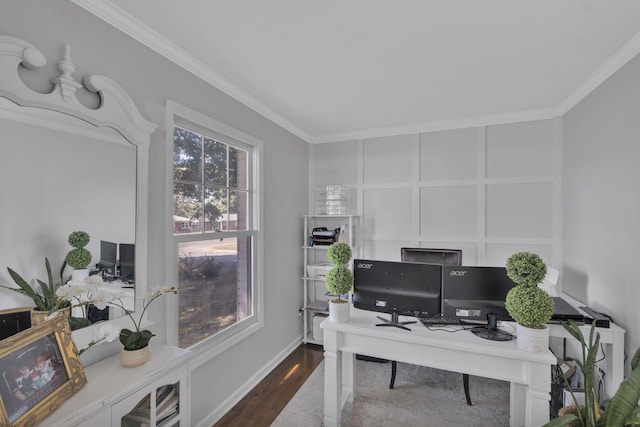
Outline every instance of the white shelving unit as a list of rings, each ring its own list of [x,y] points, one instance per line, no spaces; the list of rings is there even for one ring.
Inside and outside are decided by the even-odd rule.
[[[328,264],[327,255],[328,245],[311,244],[310,238],[312,234],[312,230],[317,227],[325,227],[330,230],[346,226],[346,232],[338,239],[348,244],[352,248],[353,258],[358,258],[360,247],[355,236],[362,235],[358,221],[359,216],[349,215],[303,215],[304,222],[303,243],[303,282],[304,292],[302,312],[304,318],[303,343],[322,344],[322,333],[316,333],[314,338],[314,317],[317,323],[321,320],[317,317],[328,317],[328,302],[330,298],[327,293],[324,281],[324,271],[314,277],[310,276],[308,266],[317,266],[323,264]]]

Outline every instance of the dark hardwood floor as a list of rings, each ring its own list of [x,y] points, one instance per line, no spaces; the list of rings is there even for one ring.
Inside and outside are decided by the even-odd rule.
[[[286,358],[221,419],[214,427],[250,426],[254,427],[269,426],[296,393],[309,376],[313,372],[323,359],[323,347],[311,344],[302,344]]]

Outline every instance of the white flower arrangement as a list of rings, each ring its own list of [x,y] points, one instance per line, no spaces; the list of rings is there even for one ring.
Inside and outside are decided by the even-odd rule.
[[[119,337],[121,326],[108,323],[102,323],[96,330],[93,338],[86,347],[78,351],[78,355],[80,355],[93,346],[101,343],[102,342],[112,342]]]
[[[98,309],[103,310],[114,300],[119,299],[124,296],[124,292],[115,294],[106,290],[100,286],[103,283],[101,278],[96,276],[91,276],[81,285],[75,285],[66,284],[60,287],[56,291],[56,295],[60,298],[71,302],[73,307],[82,307],[85,318],[86,316],[86,307],[90,304],[95,305]],[[90,279],[93,277],[97,277],[97,279]]]

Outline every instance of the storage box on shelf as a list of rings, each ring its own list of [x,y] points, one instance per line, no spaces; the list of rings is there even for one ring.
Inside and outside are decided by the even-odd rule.
[[[303,326],[303,343],[322,344],[322,332],[314,329],[314,324],[319,324],[323,317],[328,315],[328,302],[331,297],[327,292],[324,281],[327,273],[333,267],[327,259],[327,251],[332,241],[322,241],[325,239],[314,239],[313,230],[324,227],[328,231],[321,234],[330,235],[337,229],[341,231],[336,234],[336,240],[349,244],[352,249],[354,259],[359,256],[359,245],[356,237],[356,233],[361,235],[361,230],[359,230],[358,217],[353,215],[304,215],[303,265],[303,282],[304,292],[302,312],[304,317]]]

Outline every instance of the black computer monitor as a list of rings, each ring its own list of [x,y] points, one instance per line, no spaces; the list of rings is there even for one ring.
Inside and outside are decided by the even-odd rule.
[[[98,267],[102,272],[104,278],[109,277],[113,277],[116,275],[117,255],[117,244],[112,242],[101,240],[100,243],[100,259]]]
[[[133,282],[135,279],[135,244],[119,243],[119,262],[120,276],[121,280],[129,282]]]
[[[437,264],[414,263],[359,259],[354,259],[354,283],[352,296],[354,307],[366,310],[390,314],[391,320],[382,319],[384,323],[378,326],[393,326],[408,329],[403,324],[416,322],[398,322],[398,315],[423,316],[436,314],[440,312],[442,266]]]
[[[32,326],[31,319],[31,310],[19,308],[17,309],[9,309],[0,311],[0,341],[20,332],[30,328]]]
[[[411,262],[430,263],[444,265],[461,265],[462,261],[462,250],[456,249],[438,249],[411,247],[403,247],[401,250],[401,260],[404,262]]]
[[[505,267],[469,266],[443,266],[442,277],[442,304],[443,316],[447,318],[455,318],[463,320],[486,321],[488,313],[495,313],[498,320],[512,321],[505,307],[505,301],[508,291],[517,285],[507,276]]]

